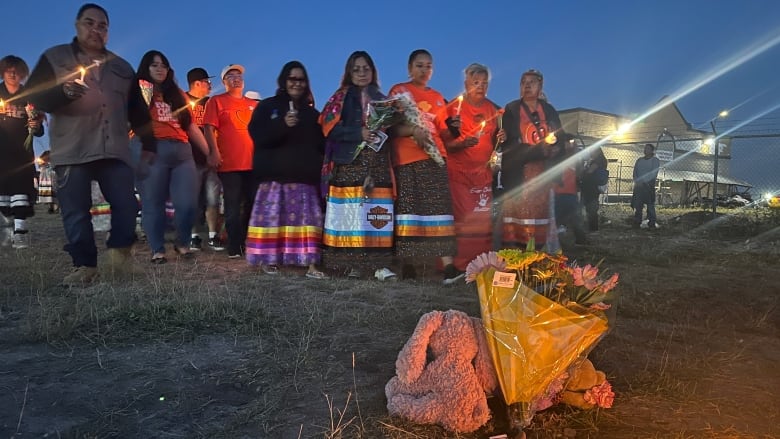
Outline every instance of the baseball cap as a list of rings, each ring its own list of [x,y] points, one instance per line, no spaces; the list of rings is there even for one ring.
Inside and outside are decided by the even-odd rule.
[[[225,75],[231,70],[238,70],[242,75],[245,71],[245,69],[242,65],[236,64],[230,64],[228,65],[222,69],[221,73],[220,78],[224,80]]]
[[[258,92],[254,91],[248,91],[243,95],[247,98],[259,101],[261,100],[261,96]]]
[[[200,67],[196,67],[187,72],[187,80],[189,84],[195,81],[202,80],[213,78],[215,76],[209,76],[206,70]]]
[[[528,75],[532,75],[538,77],[539,81],[543,81],[543,76],[541,72],[541,71],[534,69],[530,69],[528,70],[522,74],[521,78]]]

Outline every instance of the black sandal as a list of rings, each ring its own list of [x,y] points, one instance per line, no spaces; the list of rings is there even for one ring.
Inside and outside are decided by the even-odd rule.
[[[153,255],[150,262],[155,265],[159,265],[166,264],[167,260],[165,256],[157,254],[158,255]]]

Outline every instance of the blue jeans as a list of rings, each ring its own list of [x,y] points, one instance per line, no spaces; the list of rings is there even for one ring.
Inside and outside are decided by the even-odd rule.
[[[197,205],[198,194],[197,189],[197,173],[192,155],[191,146],[187,143],[162,139],[158,139],[156,156],[153,162],[147,167],[145,163],[140,163],[137,172],[138,182],[142,199],[142,223],[148,242],[153,253],[164,253],[166,221],[165,204],[169,196],[175,209],[174,224],[176,231],[176,244],[180,247],[188,246]]]
[[[54,168],[56,175],[56,189],[67,242],[63,249],[70,254],[74,266],[97,267],[97,253],[90,211],[92,205],[91,184],[93,180],[97,181],[106,200],[111,206],[111,230],[106,246],[110,248],[119,248],[130,247],[135,240],[135,220],[138,208],[133,189],[133,170],[128,164],[116,159],[105,159],[83,164],[58,166]]]
[[[642,221],[644,204],[647,206],[647,215],[649,226],[653,227],[656,223],[655,198],[655,184],[654,183],[635,183],[633,194],[633,201],[635,210],[634,223],[638,226]]]

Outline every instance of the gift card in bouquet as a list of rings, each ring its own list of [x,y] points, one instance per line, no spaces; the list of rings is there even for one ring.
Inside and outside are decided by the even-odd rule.
[[[367,146],[376,152],[380,151],[383,145],[388,138],[388,135],[382,131],[377,131],[373,133],[377,139],[375,142],[367,142]]]

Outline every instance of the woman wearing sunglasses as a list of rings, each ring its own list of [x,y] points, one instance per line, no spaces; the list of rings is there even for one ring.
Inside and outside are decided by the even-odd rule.
[[[254,143],[253,166],[253,177],[259,182],[249,223],[246,244],[246,257],[250,265],[258,265],[265,274],[277,274],[279,265],[309,267],[305,277],[316,279],[327,279],[326,275],[316,267],[320,263],[323,215],[320,202],[319,184],[324,145],[324,139],[310,88],[308,75],[303,65],[297,61],[291,61],[284,65],[278,77],[276,95],[261,101],[253,113],[248,129]]]
[[[553,178],[546,171],[551,161],[561,153],[558,139],[562,136],[560,119],[558,113],[547,101],[542,91],[543,85],[543,76],[541,72],[531,69],[521,76],[521,98],[506,105],[502,121],[506,134],[506,140],[501,147],[503,151],[502,182],[505,190],[501,198],[503,212],[498,214],[503,225],[502,248],[525,247],[532,239],[539,250],[546,245],[550,221],[550,191],[553,187]]]

